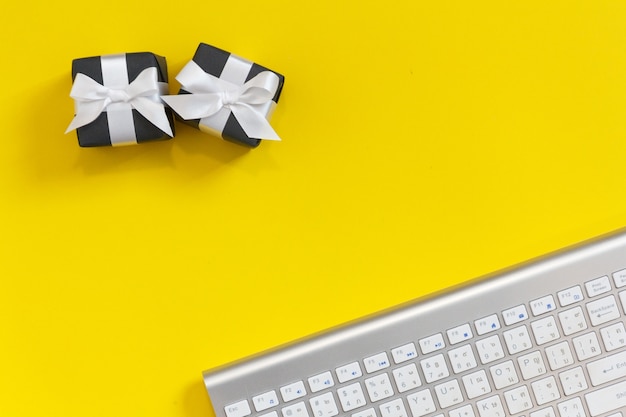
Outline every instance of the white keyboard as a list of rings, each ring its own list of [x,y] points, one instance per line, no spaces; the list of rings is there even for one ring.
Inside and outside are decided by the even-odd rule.
[[[615,233],[438,294],[363,319],[236,363],[204,372],[204,381],[217,417],[536,417],[626,417],[626,229]]]

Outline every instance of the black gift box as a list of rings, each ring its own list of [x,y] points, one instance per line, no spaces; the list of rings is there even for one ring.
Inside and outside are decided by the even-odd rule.
[[[76,129],[80,147],[110,146],[120,144],[140,143],[149,141],[170,139],[170,136],[154,125],[135,109],[131,109],[134,127],[128,127],[135,132],[135,137],[121,138],[121,143],[112,143],[108,121],[107,112],[103,111],[93,122]],[[144,70],[154,66],[157,70],[158,82],[168,83],[166,58],[147,52],[125,54],[127,75],[129,84]],[[77,74],[81,73],[91,78],[100,84],[103,84],[103,77],[102,60],[112,56],[105,55],[76,59],[72,61],[72,79],[74,80]],[[165,112],[173,133],[174,131],[174,119],[172,110],[165,106]]]
[[[215,77],[225,79],[232,74],[227,74],[233,66],[241,70],[242,66],[248,71],[241,83],[242,84],[248,81],[263,71],[270,71],[277,75],[279,79],[279,84],[273,99],[274,105],[278,102],[284,83],[284,76],[269,69],[223,50],[207,44],[201,43],[198,47],[192,59],[199,67],[207,73]],[[251,138],[246,134],[232,112],[228,117],[224,125],[217,129],[211,125],[210,130],[216,134],[220,134],[223,139],[236,143],[251,147],[256,147],[261,143],[261,138]],[[200,125],[200,119],[185,120],[180,117],[177,118],[183,122],[201,130],[205,130]],[[189,92],[181,88],[178,94],[189,94]],[[271,111],[270,114],[265,115],[268,120],[271,115]],[[237,61],[234,66],[232,61]]]

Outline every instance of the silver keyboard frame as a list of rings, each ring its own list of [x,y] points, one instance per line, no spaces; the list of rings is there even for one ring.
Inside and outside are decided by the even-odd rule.
[[[226,417],[224,406],[249,399],[252,415],[270,412],[255,413],[251,397],[273,390],[279,394],[279,387],[301,380],[305,382],[308,377],[327,371],[332,371],[336,383],[332,390],[339,386],[334,371],[338,367],[367,357],[412,342],[417,346],[419,339],[439,333],[445,334],[446,330],[473,321],[497,313],[503,326],[500,330],[491,334],[500,334],[508,328],[502,319],[502,311],[524,303],[533,321],[528,302],[552,293],[556,297],[556,292],[626,268],[626,228],[524,263],[427,296],[247,358],[203,372],[204,382],[217,417]],[[297,400],[306,402],[310,397],[322,394],[308,392],[307,396]],[[363,376],[351,383],[372,377],[363,370]],[[417,360],[436,354],[422,355],[418,348]],[[421,389],[432,386],[426,383]],[[480,339],[475,335],[473,341]],[[562,339],[571,340],[573,336]]]

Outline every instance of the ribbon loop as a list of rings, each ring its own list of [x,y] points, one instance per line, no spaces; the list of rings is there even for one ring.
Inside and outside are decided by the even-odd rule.
[[[190,61],[181,71],[176,78],[181,84],[182,88],[192,94],[172,95],[166,95],[161,98],[185,120],[200,119],[214,115],[224,108],[230,109],[248,137],[275,140],[281,139],[271,126],[264,115],[256,108],[271,101],[277,90],[280,82],[277,75],[269,71],[263,71],[241,86],[229,82],[209,74],[200,68],[194,61]]]
[[[158,83],[157,70],[154,66],[145,69],[125,89],[113,89],[102,85],[91,78],[81,73],[76,75],[70,95],[76,102],[76,114],[65,133],[86,125],[94,121],[111,103],[126,103],[135,109],[153,124],[171,137],[173,133],[163,105],[155,96],[159,95],[160,88]]]

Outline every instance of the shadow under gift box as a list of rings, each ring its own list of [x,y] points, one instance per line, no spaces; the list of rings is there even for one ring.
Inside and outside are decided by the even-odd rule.
[[[264,71],[269,71],[278,76],[279,82],[275,93],[264,114],[265,118],[269,120],[275,108],[281,94],[284,83],[284,76],[269,69],[233,54],[202,42],[198,47],[192,59],[206,73],[234,84],[242,85]],[[186,120],[176,114],[177,118],[182,122],[202,131],[235,143],[251,147],[257,147],[263,138],[252,138],[247,135],[231,111],[223,108],[216,115],[203,119],[194,119]],[[177,94],[191,94],[182,87]]]
[[[80,147],[112,146],[132,144],[158,140],[170,139],[171,137],[153,124],[135,109],[127,109],[131,117],[127,117],[128,123],[132,122],[133,126],[109,126],[108,110],[103,111],[93,122],[76,129]],[[106,55],[75,59],[72,63],[72,79],[75,80],[78,73],[82,73],[104,86],[120,88],[117,86],[108,86],[104,83],[103,68],[103,61],[125,58],[126,66],[126,74],[117,74],[117,79],[127,77],[127,83],[132,83],[143,70],[153,67],[157,70],[158,83],[167,84],[168,80],[166,58],[147,52],[138,53],[129,53],[118,55]],[[172,110],[165,106],[165,113],[172,131],[174,133],[174,119]],[[125,137],[116,137],[112,135],[111,128],[124,131],[130,131],[131,135],[121,135]]]

